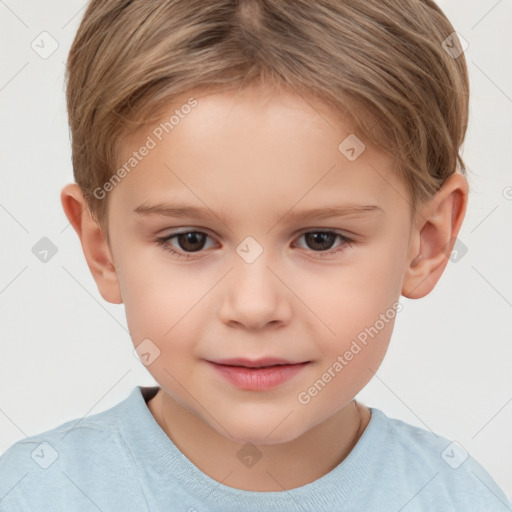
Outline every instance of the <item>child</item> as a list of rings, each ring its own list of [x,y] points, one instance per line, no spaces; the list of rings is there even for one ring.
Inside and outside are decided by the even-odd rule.
[[[450,23],[432,0],[302,0],[290,2],[275,0],[90,1],[69,54],[67,93],[75,181],[62,190],[63,209],[79,236],[87,263],[105,301],[125,305],[129,329],[137,354],[160,386],[135,388],[127,398],[114,407],[17,442],[0,459],[0,510],[205,511],[511,511],[509,500],[484,469],[457,444],[369,408],[354,399],[378,369],[388,346],[402,295],[415,300],[432,291],[445,269],[466,211],[468,186],[459,150],[465,135],[468,112],[468,76],[460,43]]]

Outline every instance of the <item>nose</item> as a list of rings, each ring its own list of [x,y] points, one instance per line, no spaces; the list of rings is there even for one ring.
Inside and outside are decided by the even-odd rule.
[[[274,269],[271,262],[265,256],[265,251],[256,261],[249,263],[242,260],[236,261],[233,269],[226,278],[221,291],[221,303],[219,311],[219,318],[227,325],[233,327],[242,327],[252,330],[260,330],[266,328],[274,329],[289,323],[292,313],[291,294],[278,276],[279,272]]]

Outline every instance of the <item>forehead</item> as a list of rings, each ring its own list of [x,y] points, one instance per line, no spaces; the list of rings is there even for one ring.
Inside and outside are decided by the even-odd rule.
[[[284,89],[278,92],[260,87],[251,87],[243,90],[214,91],[190,93],[177,98],[162,116],[162,120],[146,127],[126,139],[120,155],[120,164],[128,162],[135,152],[149,142],[152,147],[115,189],[114,196],[135,208],[145,201],[165,202],[166,198],[179,196],[183,203],[187,199],[200,207],[202,197],[214,204],[247,210],[247,202],[266,209],[274,204],[281,207],[299,202],[303,207],[318,207],[318,202],[379,204],[384,209],[399,198],[407,195],[403,183],[399,182],[393,168],[393,158],[376,150],[367,141],[358,139],[353,124],[338,114],[334,115],[325,104]],[[355,159],[347,158],[347,143],[360,155]],[[185,108],[191,97],[196,101],[194,108]]]

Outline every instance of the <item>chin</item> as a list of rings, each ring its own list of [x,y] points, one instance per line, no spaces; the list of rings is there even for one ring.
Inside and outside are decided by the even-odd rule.
[[[283,421],[284,418],[278,418],[274,415],[265,418],[261,416],[254,421],[252,418],[246,417],[243,422],[235,420],[231,422],[227,421],[221,422],[229,432],[229,436],[225,430],[215,428],[219,433],[233,441],[242,444],[251,443],[255,445],[270,445],[281,444],[293,441],[305,433],[306,430],[303,425],[298,425],[292,422],[291,416]]]

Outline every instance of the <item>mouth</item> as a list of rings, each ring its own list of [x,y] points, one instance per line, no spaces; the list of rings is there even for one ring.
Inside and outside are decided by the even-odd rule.
[[[286,366],[299,364],[303,364],[310,361],[300,361],[296,362],[283,359],[279,358],[263,358],[255,360],[248,359],[244,358],[232,358],[228,359],[222,359],[218,360],[210,361],[209,362],[220,365],[236,367],[255,368],[253,369],[263,368],[267,368],[277,366]]]
[[[302,371],[312,361],[305,361],[297,362],[274,358],[268,358],[253,360],[238,358],[212,361],[207,361],[215,370],[217,374],[234,386],[241,389],[255,391],[263,391],[275,388],[289,380]]]

